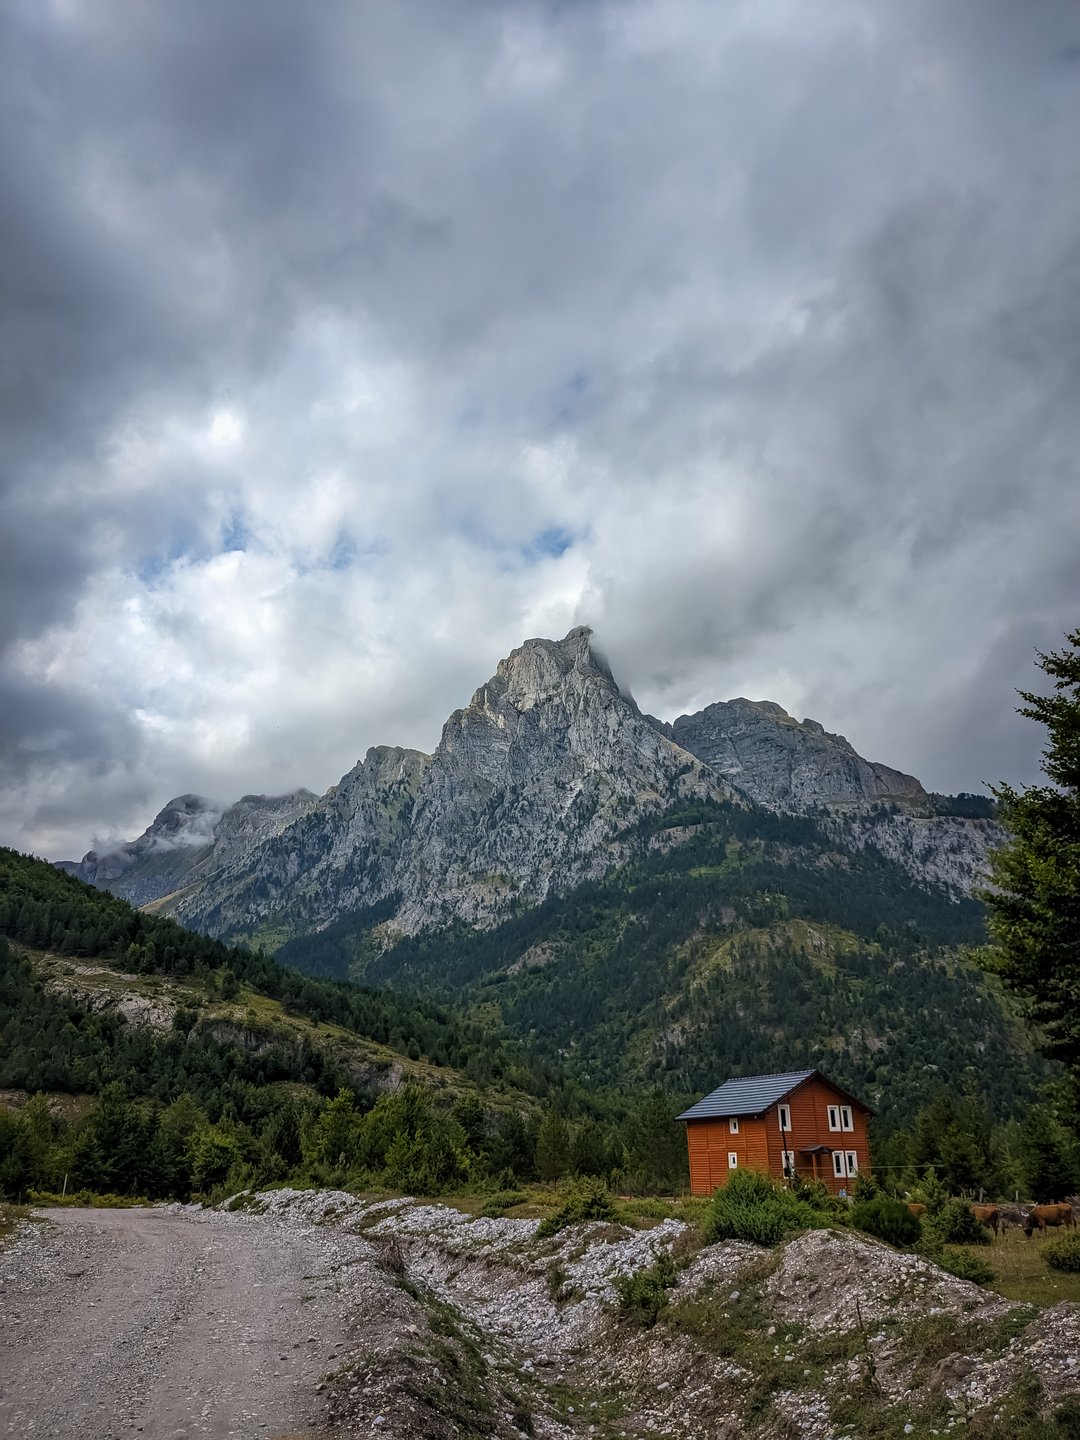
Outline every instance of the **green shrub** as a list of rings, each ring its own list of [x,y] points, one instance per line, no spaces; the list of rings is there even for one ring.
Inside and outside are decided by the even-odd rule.
[[[932,1244],[973,1244],[977,1245],[990,1244],[993,1233],[978,1221],[967,1203],[958,1199],[950,1199],[934,1214],[928,1215],[926,1223],[927,1235]]]
[[[996,1278],[996,1270],[981,1257],[972,1254],[968,1251],[946,1247],[934,1254],[933,1258],[940,1267],[958,1278],[980,1285],[990,1285]]]
[[[918,1217],[912,1214],[903,1202],[880,1196],[856,1203],[852,1211],[852,1223],[860,1230],[879,1238],[896,1247],[908,1247],[915,1244],[921,1237],[922,1226]]]
[[[510,1189],[496,1192],[485,1201],[481,1212],[485,1217],[496,1218],[504,1214],[508,1210],[527,1201],[529,1197],[528,1193],[522,1190]]]
[[[789,1184],[790,1191],[798,1200],[823,1216],[828,1216],[842,1224],[849,1224],[851,1220],[851,1207],[847,1200],[837,1195],[820,1179],[807,1180],[797,1176]]]
[[[807,1228],[828,1228],[829,1218],[789,1190],[783,1189],[766,1174],[740,1169],[734,1173],[725,1187],[717,1190],[706,1213],[703,1228],[703,1238],[706,1244],[726,1239],[741,1239],[765,1246],[774,1246],[789,1236]]]
[[[668,1303],[667,1289],[674,1283],[677,1273],[674,1261],[668,1252],[659,1255],[651,1267],[626,1275],[616,1276],[614,1283],[618,1307],[622,1314],[644,1328],[650,1328],[655,1324],[660,1312]]]
[[[1043,1258],[1050,1267],[1057,1270],[1075,1273],[1080,1272],[1080,1233],[1074,1232],[1043,1243],[1042,1250]]]
[[[921,1181],[912,1189],[911,1198],[915,1201],[925,1204],[930,1214],[937,1214],[949,1200],[948,1191],[931,1166],[927,1166]]]
[[[856,1202],[869,1201],[877,1198],[883,1194],[880,1184],[871,1174],[859,1174],[856,1178],[852,1191],[853,1196]]]
[[[585,1221],[600,1221],[615,1222],[619,1217],[612,1197],[600,1180],[585,1178],[570,1188],[562,1205],[542,1221],[537,1232],[538,1237],[545,1238],[553,1235],[570,1225]]]
[[[138,1208],[150,1206],[152,1202],[146,1196],[130,1196],[96,1192],[85,1189],[70,1191],[65,1195],[60,1193],[30,1189],[27,1194],[28,1204],[35,1206],[83,1208]]]

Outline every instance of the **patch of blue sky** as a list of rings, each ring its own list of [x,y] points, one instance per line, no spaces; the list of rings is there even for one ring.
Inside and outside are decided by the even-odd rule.
[[[589,374],[581,370],[576,370],[566,379],[556,386],[551,393],[549,402],[552,420],[563,423],[580,416],[585,406],[584,398],[590,386]]]
[[[297,575],[302,576],[318,571],[344,572],[362,563],[385,555],[387,546],[383,540],[377,539],[362,543],[345,528],[339,530],[333,544],[317,558],[306,561],[297,559],[292,564]]]
[[[562,526],[557,525],[547,527],[533,535],[526,544],[520,547],[520,552],[523,558],[530,563],[538,563],[545,559],[559,558],[568,551],[579,537],[571,530]]]
[[[223,531],[221,548],[223,553],[238,551],[247,551],[250,540],[250,534],[242,513],[238,510],[232,512],[225,525]]]
[[[520,568],[523,562],[528,566],[559,558],[582,538],[582,533],[558,524],[543,527],[524,541],[493,533],[476,513],[459,516],[454,520],[454,530],[478,550],[494,556],[496,567],[507,572]]]
[[[176,538],[172,544],[156,553],[143,556],[134,567],[135,574],[145,587],[152,589],[181,561],[198,564],[207,562],[216,552],[203,541],[182,536]]]

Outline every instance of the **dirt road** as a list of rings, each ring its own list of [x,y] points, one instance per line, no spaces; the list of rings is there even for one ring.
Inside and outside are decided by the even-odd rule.
[[[321,1436],[322,1397],[315,1389],[321,1377],[341,1363],[348,1326],[339,1277],[359,1239],[315,1231],[232,1223],[234,1216],[144,1210],[64,1210],[38,1211],[43,1223],[27,1229],[0,1253],[0,1437],[69,1437],[80,1440],[130,1440],[140,1434],[158,1440],[248,1440],[252,1437]]]

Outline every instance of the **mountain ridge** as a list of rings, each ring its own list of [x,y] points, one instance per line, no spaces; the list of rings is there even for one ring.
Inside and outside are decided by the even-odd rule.
[[[668,724],[643,714],[581,625],[558,641],[534,637],[515,649],[447,720],[433,754],[392,746],[375,747],[320,798],[303,789],[284,796],[249,796],[216,814],[210,804],[188,794],[169,803],[139,839],[112,852],[61,864],[61,868],[212,934],[253,937],[274,944],[332,923],[345,914],[381,907],[391,932],[409,934],[455,921],[481,926],[607,873],[629,858],[626,837],[641,818],[679,803],[726,801],[785,814],[828,809],[838,841],[858,850],[885,837],[893,859],[918,877],[961,893],[978,883],[985,851],[998,833],[992,823],[955,817],[944,826],[919,780],[891,767],[863,759],[849,742],[810,719],[797,720],[771,701],[724,700]]]

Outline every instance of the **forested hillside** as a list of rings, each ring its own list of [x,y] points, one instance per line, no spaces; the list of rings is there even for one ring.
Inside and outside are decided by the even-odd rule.
[[[122,900],[11,850],[0,850],[0,1087],[12,1092],[48,1092],[54,1099],[0,1110],[0,1188],[8,1194],[69,1179],[72,1186],[170,1196],[256,1178],[282,1178],[304,1167],[316,1175],[336,1166],[341,1152],[323,1134],[326,1114],[350,1115],[358,1136],[368,1122],[362,1162],[371,1175],[383,1173],[396,1138],[411,1137],[391,1161],[399,1182],[423,1189],[466,1174],[530,1163],[524,1111],[549,1084],[549,1073],[525,1063],[521,1046],[431,1003],[304,977],[259,954],[232,948],[135,910]],[[130,1023],[123,1010],[142,1005],[149,1023]]]
[[[641,822],[636,832],[648,845],[644,858],[485,932],[460,926],[404,939],[382,951],[369,939],[370,916],[360,916],[283,948],[280,958],[308,970],[354,976],[461,1004],[478,1019],[523,1038],[594,1085],[659,1084],[674,1093],[703,1093],[729,1075],[818,1065],[876,1105],[887,1128],[905,1122],[944,1086],[984,1098],[997,1119],[1021,1112],[1046,1071],[994,987],[961,953],[984,938],[981,904],[915,883],[905,871],[876,853],[840,850],[813,818],[707,802]]]
[[[878,1102],[876,1145],[882,1179],[903,1186],[933,1166],[952,1188],[1012,1189],[1072,1163],[1052,1113],[1036,1110],[1022,1129],[1008,1118],[1024,1112],[1040,1072],[996,998],[948,946],[979,929],[979,914],[918,892],[900,898],[878,862],[833,856],[812,823],[774,817],[765,833],[735,806],[672,814],[648,836],[649,859],[492,931],[421,938],[380,956],[371,942],[337,930],[307,962],[365,965],[372,977],[461,997],[467,1011],[410,995],[305,976],[256,954],[195,935],[27,857],[0,850],[0,1195],[61,1188],[183,1198],[272,1182],[379,1185],[426,1194],[465,1187],[491,1190],[568,1174],[605,1176],[618,1189],[671,1192],[685,1184],[685,1141],[675,1117],[686,1102],[731,1071],[813,1062]]]

